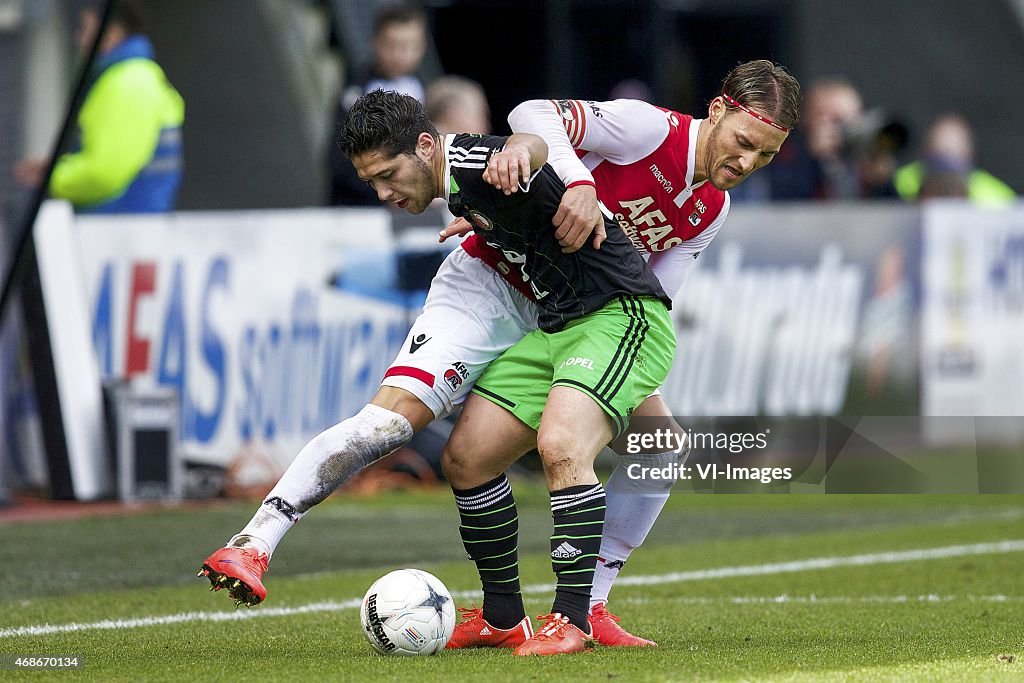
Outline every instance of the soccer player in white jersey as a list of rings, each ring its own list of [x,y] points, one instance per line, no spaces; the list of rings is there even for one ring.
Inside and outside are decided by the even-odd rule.
[[[488,363],[537,326],[536,294],[522,279],[517,265],[472,237],[446,259],[432,283],[426,304],[373,400],[357,414],[320,434],[302,449],[248,524],[206,560],[200,573],[210,579],[212,588],[224,588],[240,603],[256,605],[266,598],[262,575],[283,535],[307,512],[364,467],[407,443],[413,434],[462,403]],[[678,289],[685,271],[724,221],[727,196],[708,204],[711,187],[722,193],[771,160],[797,118],[799,87],[786,70],[761,60],[740,65],[725,78],[722,95],[712,101],[707,119],[699,121],[642,104],[558,102],[559,117],[566,122],[560,135],[600,150],[613,139],[623,148],[667,142],[686,145],[675,163],[667,159],[665,168],[607,150],[609,163],[586,168],[597,157],[585,158],[576,178],[566,171],[566,144],[548,138],[552,164],[569,187],[554,221],[557,236],[568,252],[582,248],[593,236],[593,248],[601,243],[597,197],[611,208],[621,206],[602,195],[604,185],[616,187],[612,167],[643,169],[658,183],[658,191],[620,198],[628,203],[613,210],[626,231],[651,254],[649,264],[670,296]],[[604,534],[611,539],[602,549],[594,590],[605,596],[622,563],[647,534],[669,493],[656,482],[631,482],[619,467],[610,481]],[[602,129],[603,107],[641,107],[660,116],[661,140],[653,134],[653,117],[642,140],[630,140],[631,122]],[[609,646],[654,644],[625,632],[601,602],[591,615],[595,640]],[[634,412],[635,417],[671,415],[663,400],[653,395]],[[668,206],[692,208],[684,226],[668,221]],[[494,170],[511,187],[509,168],[498,156]],[[395,197],[397,207],[411,210],[409,198]],[[678,457],[674,454],[645,456],[652,462]]]

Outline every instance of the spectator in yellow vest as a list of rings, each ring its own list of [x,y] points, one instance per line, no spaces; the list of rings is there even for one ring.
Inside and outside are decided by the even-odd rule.
[[[182,172],[182,150],[181,129],[184,118],[184,102],[154,59],[152,44],[142,33],[142,26],[137,7],[127,0],[115,3],[111,19],[100,41],[85,100],[78,114],[76,135],[69,152],[58,158],[48,188],[52,197],[69,200],[80,213],[141,213],[173,210]],[[79,14],[75,38],[80,51],[88,50],[100,27],[100,3],[88,3]],[[15,166],[15,178],[25,187],[38,187],[44,180],[46,159],[24,159]]]
[[[991,174],[975,166],[973,137],[968,122],[958,114],[949,113],[939,116],[928,129],[921,159],[898,169],[894,176],[894,183],[900,196],[909,201],[939,196],[963,196],[978,204],[985,205],[999,205],[1014,201],[1017,195],[1012,188]]]

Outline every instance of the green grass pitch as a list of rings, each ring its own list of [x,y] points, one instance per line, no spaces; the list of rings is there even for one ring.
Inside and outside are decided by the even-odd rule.
[[[85,665],[75,672],[0,670],[0,680],[218,681],[400,681],[463,680],[500,681],[875,681],[1024,680],[1024,496],[968,496],[702,495],[677,491],[645,546],[633,555],[609,604],[633,632],[658,640],[660,648],[637,650],[601,648],[580,655],[540,659],[515,658],[507,651],[456,651],[429,658],[394,658],[375,655],[360,632],[356,602],[375,578],[397,567],[416,566],[436,574],[454,591],[473,591],[479,584],[458,540],[456,511],[447,490],[410,494],[389,494],[369,500],[336,496],[307,516],[282,543],[267,575],[268,600],[258,608],[236,610],[224,593],[213,594],[195,573],[203,558],[248,520],[255,503],[190,506],[114,517],[0,524],[0,655],[79,655]],[[529,614],[548,612],[552,577],[546,555],[550,522],[545,492],[532,484],[516,483],[521,515],[521,563]]]

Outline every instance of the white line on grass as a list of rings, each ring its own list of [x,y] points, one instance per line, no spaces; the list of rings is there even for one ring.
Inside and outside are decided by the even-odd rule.
[[[786,562],[690,571],[656,575],[624,577],[616,580],[616,585],[650,585],[736,577],[759,576],[849,566],[863,566],[949,558],[973,555],[1006,553],[1024,551],[1024,540],[1009,540],[999,542],[950,546],[935,548],[834,557],[826,557]]]
[[[978,555],[1007,553],[1024,551],[1024,540],[1009,540],[999,542],[833,557],[825,557],[785,562],[670,573],[666,574],[626,577],[617,580],[617,585],[652,585],[737,577],[758,576],[850,566],[865,566]],[[294,607],[265,607],[254,610],[203,612],[191,612],[162,616],[99,621],[90,623],[48,624],[0,629],[0,638],[47,635],[92,630],[115,630],[194,622],[240,621],[254,618],[288,616],[307,613],[338,611],[359,608],[362,599],[351,599],[344,601],[325,601]],[[536,584],[523,587],[523,594],[551,592],[555,587],[551,584]],[[471,599],[479,597],[479,591],[453,592],[455,599]]]
[[[661,596],[657,598],[639,597],[632,597],[617,599],[615,604],[640,605],[660,604],[685,605],[755,604],[759,605],[778,604],[807,604],[816,605],[845,604],[916,604],[963,602],[1007,603],[1024,602],[1024,596],[1010,596],[1003,594],[981,595],[942,595],[938,594],[845,596],[839,595],[818,596],[814,594],[804,595],[781,594],[773,596]],[[529,601],[543,602],[543,598],[536,598]]]
[[[189,612],[163,616],[108,620],[89,623],[73,623],[58,625],[27,626],[0,630],[0,637],[34,636],[93,630],[115,630],[193,622],[212,622],[239,621],[259,617],[291,616],[297,614],[342,610],[358,608],[362,599],[353,599],[341,602],[326,601],[295,607],[265,608],[257,611],[247,610],[239,610],[227,612]]]

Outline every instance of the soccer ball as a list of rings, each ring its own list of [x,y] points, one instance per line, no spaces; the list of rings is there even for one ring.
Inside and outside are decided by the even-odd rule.
[[[374,649],[383,654],[406,656],[433,655],[443,650],[455,628],[455,606],[451,594],[440,580],[425,571],[414,569],[400,569],[383,576],[373,583],[363,598],[360,614],[363,633]]]

